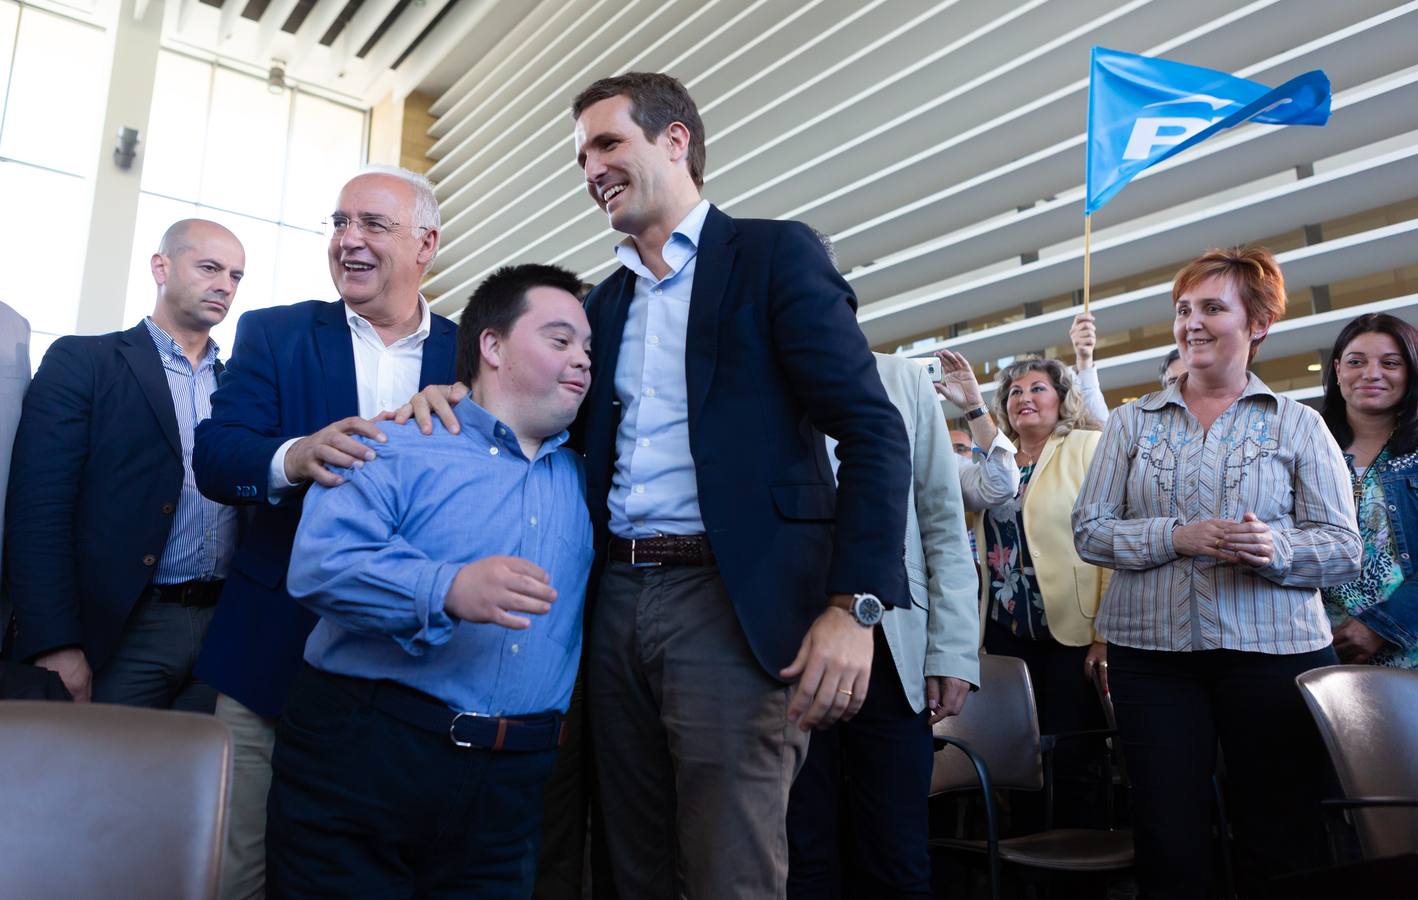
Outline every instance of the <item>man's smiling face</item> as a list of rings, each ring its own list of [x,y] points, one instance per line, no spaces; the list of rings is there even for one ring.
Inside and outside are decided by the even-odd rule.
[[[668,128],[652,141],[632,119],[630,99],[622,94],[589,105],[576,120],[575,134],[577,159],[585,174],[588,193],[601,209],[608,214],[611,227],[619,232],[634,236],[674,215],[672,184],[678,166]],[[677,223],[669,221],[667,230]]]

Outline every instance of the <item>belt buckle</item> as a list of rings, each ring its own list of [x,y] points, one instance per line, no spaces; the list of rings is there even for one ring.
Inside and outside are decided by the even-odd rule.
[[[630,551],[630,566],[639,568],[658,567],[663,565],[661,561],[641,562],[637,562],[636,557],[636,547],[638,539],[632,538],[630,542],[631,546]]]
[[[492,717],[482,714],[469,711],[464,711],[456,714],[449,727],[449,736],[450,740],[455,747],[459,749],[472,749],[475,745],[470,741],[464,741],[457,738],[455,734],[456,725],[459,720],[464,717],[489,719]]]

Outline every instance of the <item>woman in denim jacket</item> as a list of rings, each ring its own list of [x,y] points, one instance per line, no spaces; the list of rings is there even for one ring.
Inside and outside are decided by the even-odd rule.
[[[1359,529],[1364,545],[1361,574],[1354,580],[1321,592],[1334,630],[1334,647],[1342,661],[1418,669],[1418,578],[1414,577],[1413,554],[1418,553],[1418,368],[1418,329],[1391,315],[1378,313],[1361,316],[1344,327],[1333,346],[1331,368],[1326,372],[1323,417],[1346,457],[1353,486]]]

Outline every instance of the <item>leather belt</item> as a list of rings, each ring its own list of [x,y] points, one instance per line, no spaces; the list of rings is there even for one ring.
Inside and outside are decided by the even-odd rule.
[[[217,605],[225,580],[195,580],[172,584],[150,584],[149,595],[154,602],[170,603],[188,607],[209,607]]]
[[[451,743],[460,750],[479,749],[495,752],[533,752],[557,749],[565,740],[565,719],[559,712],[551,711],[524,716],[496,717],[470,712],[455,712],[435,698],[415,689],[391,681],[363,679],[334,674],[307,666],[310,672],[328,681],[380,711],[411,726],[436,734],[447,735]]]
[[[687,535],[658,535],[650,538],[626,539],[613,536],[610,541],[609,555],[612,560],[638,566],[683,565],[714,565],[714,559],[711,547],[704,534]]]

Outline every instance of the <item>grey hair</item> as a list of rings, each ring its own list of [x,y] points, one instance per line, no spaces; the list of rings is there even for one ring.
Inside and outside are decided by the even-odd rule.
[[[995,416],[999,427],[1012,442],[1018,439],[1018,434],[1009,421],[1007,411],[1008,393],[1013,381],[1030,372],[1039,372],[1048,375],[1060,397],[1058,422],[1054,430],[1055,435],[1062,437],[1074,430],[1099,430],[1099,424],[1088,415],[1081,392],[1069,367],[1058,359],[1030,357],[1001,368],[996,379],[998,386],[993,399]]]
[[[409,184],[414,190],[414,226],[436,230],[440,229],[441,223],[437,199],[431,181],[424,175],[399,166],[371,164],[363,168],[355,177],[377,174],[395,177]]]

